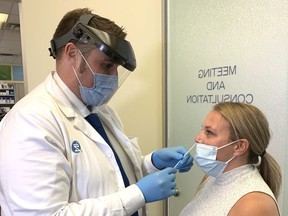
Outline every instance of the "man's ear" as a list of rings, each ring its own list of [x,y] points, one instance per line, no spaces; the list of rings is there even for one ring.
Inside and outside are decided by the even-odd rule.
[[[249,147],[249,143],[247,139],[241,139],[236,143],[235,143],[236,145],[234,147],[234,155],[236,156],[240,156],[244,154],[248,151]]]
[[[77,47],[72,43],[70,42],[65,45],[64,54],[68,59],[68,60],[72,61],[76,61],[76,57],[78,52]]]

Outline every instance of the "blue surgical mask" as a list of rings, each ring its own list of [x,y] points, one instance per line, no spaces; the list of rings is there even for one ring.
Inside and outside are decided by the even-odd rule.
[[[234,156],[226,162],[224,162],[216,160],[217,155],[217,151],[228,146],[233,144],[240,140],[237,140],[232,142],[218,148],[218,147],[205,144],[197,143],[196,144],[196,153],[195,158],[194,158],[196,163],[202,170],[204,172],[210,176],[217,177],[221,175],[227,166],[229,162],[233,160],[236,157]]]
[[[100,106],[108,102],[113,95],[116,91],[118,87],[118,76],[114,75],[99,74],[95,73],[94,76],[94,85],[92,88],[88,88],[81,85],[80,87],[80,91],[83,102],[87,105],[92,106]]]
[[[100,106],[108,102],[113,95],[116,91],[118,87],[118,76],[116,75],[110,75],[95,73],[93,71],[94,85],[92,88],[83,87],[78,77],[74,67],[73,68],[74,72],[77,78],[80,85],[79,88],[80,88],[80,92],[82,99],[83,103],[88,106]]]

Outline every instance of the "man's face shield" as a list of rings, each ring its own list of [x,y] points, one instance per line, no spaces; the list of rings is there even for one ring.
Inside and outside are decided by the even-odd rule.
[[[118,82],[118,89],[123,83],[129,75],[132,72],[122,66],[124,65],[123,64],[119,64],[119,60],[118,62],[113,58],[107,55],[97,46],[95,46],[95,41],[91,38],[88,36],[89,37],[87,40],[87,35],[85,34],[78,40],[79,41],[75,44],[78,49],[80,55],[82,59],[81,65],[80,66],[80,70],[90,70],[93,74],[98,73],[96,74],[101,74],[113,76],[117,76]],[[97,49],[96,53],[92,54]],[[104,53],[105,57],[103,59]],[[95,58],[97,59],[92,59]]]
[[[51,47],[49,49],[50,55],[56,58],[56,54],[57,50],[65,45],[72,40],[78,41],[81,37],[82,42],[89,43],[93,45],[116,62],[131,72],[135,70],[136,66],[136,60],[133,49],[129,42],[124,39],[97,29],[91,27],[87,25],[89,21],[93,16],[92,14],[85,14],[80,17],[78,22],[75,24],[71,30],[59,38],[50,41]]]
[[[71,30],[61,37],[57,39],[51,41],[50,55],[56,58],[56,53],[57,49],[64,46],[72,40],[78,41],[76,44],[84,61],[89,68],[94,74],[96,73],[110,75],[117,75],[118,87],[115,91],[109,98],[109,100],[116,91],[122,84],[128,76],[130,72],[135,70],[136,66],[136,61],[135,57],[134,52],[129,42],[123,39],[100,30],[91,27],[87,25],[88,21],[94,16],[90,14],[86,14],[81,16],[79,20],[74,26]],[[111,62],[118,67],[114,67],[115,71],[107,73],[105,71],[97,70],[93,70],[87,60],[87,56],[89,56],[89,52],[86,51],[90,49],[91,50],[96,49],[110,58]]]
[[[84,71],[93,74],[93,88],[88,88],[82,85],[79,79],[78,80],[80,87],[80,91],[83,102],[87,105],[92,106],[100,106],[109,102],[112,97],[118,89],[126,79],[131,72],[123,67],[123,62],[120,62],[121,58],[119,58],[106,48],[105,45],[99,43],[99,41],[94,39],[87,34],[85,32],[75,45],[78,49],[81,59],[80,64],[78,69],[80,72]],[[108,52],[109,56],[105,53]]]
[[[130,71],[134,71],[136,67],[136,61],[134,53],[132,48],[129,42],[123,39],[91,27],[80,23],[75,27],[74,34],[78,36],[80,41],[84,43],[93,45],[102,52],[111,58],[116,63],[122,66]]]

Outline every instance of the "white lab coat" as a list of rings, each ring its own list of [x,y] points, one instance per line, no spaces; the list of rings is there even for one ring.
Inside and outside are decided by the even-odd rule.
[[[98,215],[129,215],[141,207],[145,216],[145,200],[140,190],[135,184],[125,188],[119,169],[111,149],[89,123],[74,109],[70,101],[55,82],[51,73],[44,82],[15,105],[13,109],[9,112],[1,122],[0,127],[0,203],[2,210],[2,216],[63,215],[75,215],[79,216]],[[109,128],[120,143],[134,166],[135,175],[138,180],[148,172],[156,171],[151,162],[151,155],[142,158],[136,138],[129,138],[122,132],[122,125],[116,113],[105,104],[99,109],[95,110]]]

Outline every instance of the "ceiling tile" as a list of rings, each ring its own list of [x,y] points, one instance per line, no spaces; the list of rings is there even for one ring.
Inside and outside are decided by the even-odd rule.
[[[0,1],[0,13],[4,13],[9,14],[13,3],[5,1]]]
[[[5,25],[9,28],[16,27],[10,24],[17,24],[18,29],[14,30],[0,30],[0,64],[18,65],[22,65],[21,47],[21,43],[20,30],[18,25],[20,24],[19,15],[19,9],[18,2],[20,2],[20,0],[0,0],[0,13],[5,13],[9,14],[7,21],[7,25]]]

